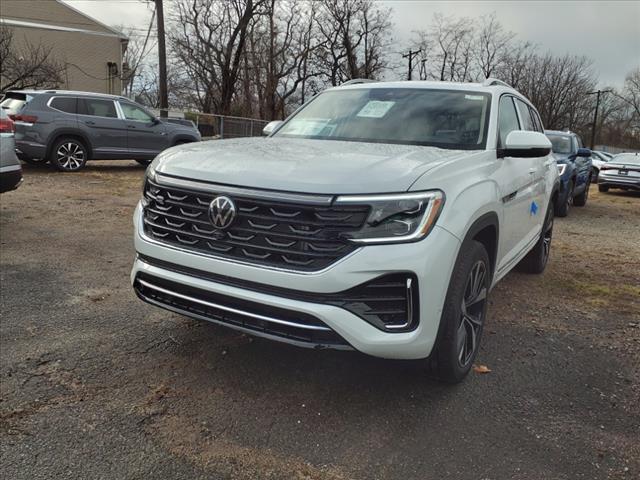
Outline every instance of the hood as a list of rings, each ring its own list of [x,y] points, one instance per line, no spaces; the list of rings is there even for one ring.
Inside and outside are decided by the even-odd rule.
[[[157,172],[180,177],[230,185],[296,192],[327,194],[372,193],[405,192],[422,174],[439,165],[458,156],[469,155],[470,151],[450,150],[430,147],[322,140],[255,137],[229,140],[214,140],[183,145],[169,149],[159,155],[154,163]]]

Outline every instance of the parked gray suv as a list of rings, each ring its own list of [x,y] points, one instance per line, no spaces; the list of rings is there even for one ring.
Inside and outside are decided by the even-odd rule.
[[[134,159],[145,166],[159,153],[167,148],[178,144],[201,141],[200,134],[192,122],[157,118],[140,105],[124,97],[94,93],[54,90],[41,91],[31,90],[7,92],[0,105],[15,122],[15,144],[18,157],[28,163],[50,163],[60,171],[77,171],[84,167],[87,160],[98,159]]]

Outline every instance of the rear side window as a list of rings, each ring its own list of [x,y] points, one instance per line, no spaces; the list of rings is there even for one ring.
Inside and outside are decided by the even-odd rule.
[[[535,109],[531,108],[530,109],[530,113],[537,131],[543,133],[544,133],[544,129],[540,118],[538,114]]]
[[[8,114],[15,114],[21,111],[25,105],[29,103],[33,96],[17,92],[8,92],[0,103],[0,107]]]
[[[536,129],[531,116],[528,105],[519,99],[515,99],[515,103],[516,103],[522,124],[521,130],[532,131],[536,131]]]
[[[113,118],[118,118],[114,102],[110,100],[94,99],[86,98],[78,99],[78,114],[102,117]]]
[[[63,112],[73,114],[77,113],[77,98],[67,97],[54,97],[49,104],[50,107]]]
[[[500,146],[504,147],[507,135],[512,131],[520,129],[518,119],[512,97],[508,96],[504,96],[500,98],[499,111],[499,134]]]

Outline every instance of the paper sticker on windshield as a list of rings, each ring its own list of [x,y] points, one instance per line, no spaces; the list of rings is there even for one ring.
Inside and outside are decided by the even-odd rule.
[[[469,100],[480,101],[481,101],[485,98],[481,95],[465,95],[465,99]]]
[[[378,101],[374,100],[368,102],[357,114],[358,117],[379,118],[383,118],[395,103],[396,102],[390,101]]]
[[[311,118],[313,119],[293,119],[284,127],[283,133],[288,134],[306,136],[318,136],[327,126],[329,119]]]

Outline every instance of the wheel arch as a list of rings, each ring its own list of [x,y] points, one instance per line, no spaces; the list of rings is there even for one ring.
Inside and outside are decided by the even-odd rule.
[[[469,228],[463,240],[460,249],[464,248],[465,244],[471,241],[477,241],[483,245],[488,253],[491,264],[491,275],[493,276],[496,267],[498,250],[500,229],[499,222],[499,218],[496,212],[492,211],[483,214],[474,221]]]
[[[51,134],[47,143],[47,148],[45,158],[49,158],[54,145],[58,141],[62,138],[74,138],[81,141],[87,149],[87,159],[91,159],[93,157],[93,153],[91,144],[87,136],[77,130],[69,129],[61,129],[57,130]]]

